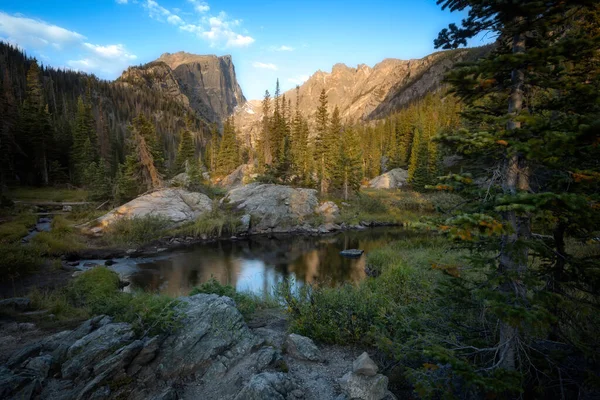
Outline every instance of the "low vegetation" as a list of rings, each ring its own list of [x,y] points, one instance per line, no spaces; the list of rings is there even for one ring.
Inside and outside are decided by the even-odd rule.
[[[363,221],[404,224],[418,221],[421,217],[434,214],[435,212],[451,210],[462,202],[462,198],[457,195],[446,193],[423,193],[401,190],[385,190],[365,189],[356,197],[340,207],[341,213],[339,221],[350,225],[359,223]]]
[[[44,262],[40,249],[35,246],[18,243],[12,243],[8,244],[0,244],[0,282],[13,281],[35,272],[41,268]]]
[[[87,201],[89,194],[87,190],[79,189],[73,189],[54,187],[28,187],[22,186],[20,187],[14,187],[10,189],[7,195],[14,201],[22,201],[29,202],[40,201],[63,202],[83,202]]]
[[[82,249],[85,245],[82,240],[73,227],[71,223],[62,216],[59,215],[54,217],[51,224],[51,230],[47,232],[41,232],[34,236],[31,241],[32,245],[37,247],[43,254],[50,256],[60,256]]]
[[[232,298],[236,303],[237,307],[244,317],[247,318],[254,314],[257,311],[262,309],[278,307],[280,305],[275,298],[258,296],[252,293],[239,292],[232,285],[223,285],[214,278],[211,278],[210,280],[196,287],[190,292],[190,296],[201,293],[214,294],[221,296],[226,296]]]
[[[126,293],[120,290],[121,283],[117,274],[104,267],[98,267],[85,272],[73,280],[66,288],[44,292],[35,290],[29,294],[35,308],[42,310],[47,310],[54,315],[59,322],[82,320],[94,315],[110,315],[117,321],[131,323],[138,334],[158,334],[172,331],[178,327],[181,319],[181,302],[166,296],[147,293]]]
[[[4,222],[0,223],[0,243],[12,243],[18,241],[28,234],[29,230],[34,226],[37,220],[36,215],[28,211],[17,211],[15,214],[6,216]]]
[[[212,211],[199,216],[196,220],[174,230],[173,234],[177,236],[189,236],[194,238],[207,237],[221,237],[227,235],[233,235],[237,233],[241,225],[240,216],[234,212],[221,209],[215,206]]]
[[[170,224],[167,219],[159,216],[147,216],[145,217],[122,218],[112,223],[106,231],[104,236],[103,241],[110,245],[120,246],[127,245],[140,245],[159,238],[165,235]]]

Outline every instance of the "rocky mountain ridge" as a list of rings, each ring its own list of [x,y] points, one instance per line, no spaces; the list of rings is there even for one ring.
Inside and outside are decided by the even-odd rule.
[[[197,55],[183,52],[164,53],[157,60],[141,66],[133,66],[128,68],[117,81],[127,85],[146,87],[158,91],[195,111],[209,122],[219,123],[234,112],[236,107],[243,105],[246,101],[236,77],[235,68],[230,55],[221,56],[209,55]]]
[[[324,88],[327,94],[330,113],[336,105],[345,121],[363,121],[382,118],[430,92],[437,90],[441,87],[444,75],[456,63],[478,57],[489,48],[486,47],[437,52],[420,59],[404,60],[389,58],[384,60],[372,67],[360,63],[355,69],[340,63],[333,65],[331,72],[317,71],[306,82],[299,86],[299,107],[302,113],[311,119],[317,108],[320,94]],[[262,100],[251,100],[235,110],[236,127],[253,138],[257,136],[262,116]],[[297,92],[295,88],[284,93],[286,100],[290,100],[295,108]]]

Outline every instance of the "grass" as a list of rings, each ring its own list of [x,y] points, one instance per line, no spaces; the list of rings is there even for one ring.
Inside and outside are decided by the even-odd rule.
[[[409,239],[391,243],[387,246],[369,253],[367,263],[382,274],[377,278],[369,278],[356,285],[345,285],[337,287],[315,286],[304,286],[295,293],[292,289],[293,285],[288,282],[282,283],[277,290],[278,297],[284,302],[291,317],[291,330],[295,332],[323,342],[348,345],[357,343],[370,346],[379,346],[382,341],[397,340],[410,336],[411,325],[417,322],[406,317],[410,314],[424,314],[434,297],[437,284],[444,276],[433,269],[431,265],[441,259],[446,263],[459,263],[464,254],[450,248],[450,244],[441,237],[426,237]],[[402,315],[404,309],[408,314]]]
[[[103,240],[110,245],[139,245],[147,243],[159,238],[165,235],[170,223],[167,219],[159,216],[148,216],[144,217],[124,218],[118,220],[111,224],[105,232]]]
[[[75,278],[66,288],[44,292],[35,289],[27,296],[31,299],[34,309],[47,310],[54,315],[58,322],[82,320],[94,315],[110,315],[117,321],[131,323],[135,331],[141,336],[148,334],[152,335],[170,332],[178,328],[181,317],[180,302],[167,296],[144,293],[125,293],[120,290],[120,282],[117,274],[104,267],[96,267]]]
[[[12,243],[10,244],[0,244],[0,281],[8,281],[20,278],[36,271],[43,266],[44,260],[42,257],[42,252],[37,246],[33,246],[28,244],[24,245],[20,243]]]
[[[26,201],[42,201],[65,202],[83,202],[87,200],[89,191],[81,189],[70,189],[50,187],[13,187],[15,188],[10,188],[7,195],[13,200]]]
[[[364,189],[357,197],[348,202],[349,206],[340,206],[341,213],[338,221],[353,225],[362,221],[403,224],[418,221],[422,216],[441,211],[447,211],[458,205],[462,200],[461,196],[445,193],[422,193],[398,190],[386,190]]]
[[[0,224],[0,243],[10,243],[18,241],[29,233],[29,229],[34,226],[37,221],[37,216],[29,211],[23,211],[21,212],[17,212],[15,215],[9,216],[7,221]]]
[[[233,235],[237,233],[241,225],[240,216],[235,213],[222,210],[216,207],[213,207],[213,211],[204,214],[200,216],[193,222],[182,226],[174,230],[173,234],[177,236],[190,236],[195,238],[199,238],[204,236],[209,237],[221,237],[227,235]]]
[[[218,282],[215,278],[211,278],[210,280],[196,287],[190,292],[190,296],[201,293],[214,294],[221,296],[226,296],[232,298],[236,303],[238,309],[246,319],[253,315],[256,311],[269,308],[275,308],[280,306],[280,304],[275,298],[263,298],[257,295],[251,293],[239,292],[231,285],[224,285]]]
[[[51,230],[48,232],[41,232],[32,238],[31,244],[38,247],[43,254],[50,256],[59,256],[80,250],[85,246],[80,237],[75,231],[71,224],[65,217],[58,215],[53,218],[51,225]]]

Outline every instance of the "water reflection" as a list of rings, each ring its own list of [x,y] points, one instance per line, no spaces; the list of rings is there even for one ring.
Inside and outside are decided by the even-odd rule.
[[[174,253],[167,258],[139,264],[140,271],[131,277],[132,286],[146,290],[157,291],[175,296],[188,294],[193,287],[206,281],[213,277],[223,284],[229,284],[242,291],[249,291],[259,294],[271,293],[276,284],[287,278],[293,278],[300,284],[307,282],[334,285],[346,282],[357,282],[365,277],[365,255],[357,259],[351,259],[340,256],[339,252],[344,249],[357,248],[365,250],[365,254],[394,240],[402,239],[407,233],[399,228],[375,228],[358,232],[343,232],[334,236],[320,237],[298,236],[290,235],[274,237],[258,236],[238,241],[223,241],[195,246],[180,252]]]

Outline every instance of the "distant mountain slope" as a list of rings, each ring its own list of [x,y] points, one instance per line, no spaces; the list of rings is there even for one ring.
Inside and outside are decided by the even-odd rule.
[[[354,68],[341,64],[334,65],[331,72],[316,71],[299,89],[299,106],[304,115],[311,117],[316,110],[320,93],[324,88],[328,96],[330,112],[337,105],[343,119],[356,121],[363,120],[380,119],[398,110],[412,101],[440,88],[444,75],[454,64],[477,56],[488,50],[484,48],[474,48],[433,53],[421,59],[411,60],[386,59],[372,67],[362,64]],[[255,137],[258,131],[262,114],[261,100],[252,100],[236,110],[236,126],[241,127],[241,131]],[[296,90],[292,89],[283,94],[295,105],[296,99]]]
[[[234,112],[235,108],[244,104],[246,100],[237,80],[233,63],[230,55],[218,57],[214,55],[196,55],[184,52],[173,53],[165,53],[155,61],[142,66],[129,67],[118,80],[123,83],[142,86],[159,91],[182,104],[190,107],[208,121],[219,123]]]

